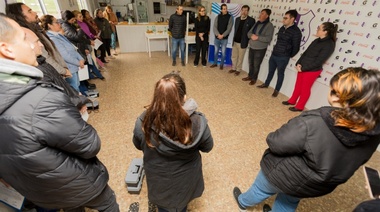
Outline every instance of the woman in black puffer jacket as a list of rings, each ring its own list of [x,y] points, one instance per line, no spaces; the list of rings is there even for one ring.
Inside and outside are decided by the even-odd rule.
[[[330,106],[308,111],[294,118],[277,130],[268,135],[267,140],[269,148],[265,151],[260,164],[261,170],[251,188],[242,195],[239,188],[234,188],[234,195],[241,209],[258,204],[276,193],[277,195],[272,211],[295,211],[301,198],[318,197],[332,192],[337,186],[346,182],[360,166],[367,162],[375,151],[380,142],[380,100],[378,96],[380,92],[380,72],[373,70],[366,70],[362,68],[348,68],[334,75],[330,82],[331,91],[328,98]]]

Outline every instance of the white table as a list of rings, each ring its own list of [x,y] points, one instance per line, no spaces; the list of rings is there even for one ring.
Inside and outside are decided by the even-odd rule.
[[[187,33],[187,35],[185,37],[186,48],[184,49],[186,50],[185,57],[185,63],[188,64],[188,54],[189,50],[188,48],[189,44],[195,44],[196,42],[195,35],[193,35],[189,33]]]
[[[167,43],[167,46],[168,56],[170,56],[169,38],[169,35],[166,33],[146,33],[145,31],[146,43],[146,47],[148,54],[149,52],[149,57],[151,57],[151,51],[150,40],[157,39],[166,39]]]

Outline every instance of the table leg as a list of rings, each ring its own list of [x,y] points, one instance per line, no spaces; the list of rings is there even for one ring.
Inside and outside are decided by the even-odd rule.
[[[169,58],[170,56],[170,52],[169,41],[169,37],[167,37],[167,45],[168,49],[167,47],[168,53]]]
[[[188,62],[188,45],[189,47],[188,42],[186,42],[186,51],[185,55],[186,59],[185,57],[186,61],[185,63],[187,64]]]
[[[149,57],[151,57],[151,52],[150,43],[150,39],[148,37],[148,45]]]

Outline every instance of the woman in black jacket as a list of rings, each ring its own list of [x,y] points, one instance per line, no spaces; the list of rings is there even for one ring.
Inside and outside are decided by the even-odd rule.
[[[196,19],[195,20],[196,43],[196,54],[194,62],[194,67],[198,66],[200,55],[201,53],[202,55],[202,65],[205,66],[207,65],[206,54],[207,49],[208,51],[208,47],[209,43],[208,40],[210,28],[210,18],[206,15],[206,11],[204,6],[200,6],[198,10],[198,15]]]
[[[150,202],[157,205],[160,212],[168,212],[186,211],[187,205],[191,200],[202,195],[204,188],[204,184],[202,170],[202,164],[200,152],[210,152],[213,146],[213,139],[205,117],[202,113],[196,112],[197,106],[193,99],[186,100],[186,87],[182,78],[177,73],[172,73],[165,76],[156,83],[154,95],[152,102],[145,112],[137,119],[134,131],[133,142],[136,148],[144,152],[144,167],[147,179],[148,193],[148,197]]]
[[[233,193],[240,209],[258,204],[271,196],[277,194],[273,207],[273,211],[295,211],[301,198],[319,197],[332,192],[337,186],[346,182],[355,172],[359,167],[368,161],[376,150],[380,142],[380,100],[379,96],[380,90],[380,72],[373,70],[367,70],[359,68],[348,68],[336,74],[330,81],[330,92],[328,99],[331,106],[308,111],[294,118],[277,130],[268,135],[267,140],[269,148],[265,151],[260,164],[261,168],[254,183],[247,192],[241,194],[240,189],[235,186]],[[269,206],[264,206],[269,210]]]
[[[338,26],[330,22],[325,22],[318,27],[316,36],[319,37],[313,41],[299,59],[296,64],[296,68],[298,72],[294,90],[292,95],[287,101],[283,101],[282,104],[287,105],[296,105],[293,107],[289,107],[289,110],[295,112],[304,110],[304,108],[310,96],[312,86],[323,70],[322,66],[326,61],[333,53],[335,48],[336,36]]]

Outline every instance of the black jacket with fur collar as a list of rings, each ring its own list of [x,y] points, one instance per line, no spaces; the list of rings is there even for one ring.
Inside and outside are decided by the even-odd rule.
[[[262,170],[269,181],[283,192],[289,195],[302,198],[322,196],[331,192],[339,185],[346,182],[354,173],[359,167],[368,161],[376,149],[380,141],[380,125],[378,125],[372,130],[362,133],[354,133],[346,128],[334,126],[334,121],[330,115],[331,111],[338,109],[331,107],[322,107],[322,108],[305,112],[299,116],[292,119],[286,124],[276,131],[269,134],[267,140],[269,147],[264,154],[261,163]]]

